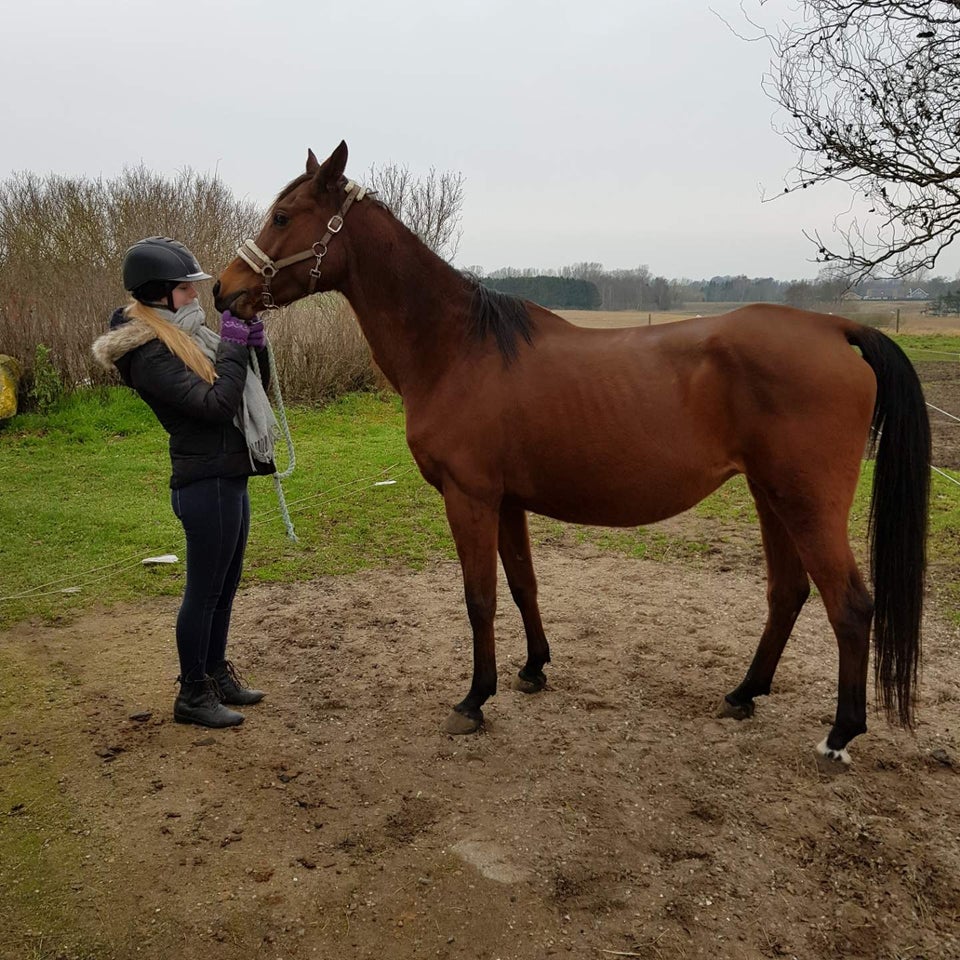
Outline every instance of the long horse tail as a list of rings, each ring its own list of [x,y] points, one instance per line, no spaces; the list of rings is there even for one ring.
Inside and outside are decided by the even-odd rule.
[[[931,446],[930,428],[924,396],[917,373],[901,348],[893,340],[875,329],[859,326],[846,332],[848,341],[858,347],[877,378],[877,395],[873,414],[871,445],[876,454],[869,522],[869,533],[874,599],[875,684],[878,703],[890,721],[912,729],[917,698],[917,684],[921,655],[921,620],[923,611],[929,502]]]

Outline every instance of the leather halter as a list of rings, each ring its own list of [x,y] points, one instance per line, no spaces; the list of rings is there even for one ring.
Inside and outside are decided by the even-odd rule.
[[[270,291],[270,281],[281,269],[312,257],[316,257],[316,264],[311,268],[308,295],[315,293],[321,273],[321,265],[330,241],[342,228],[345,216],[352,204],[375,192],[348,180],[346,184],[347,194],[339,211],[328,220],[324,236],[309,249],[293,255],[274,261],[250,239],[244,240],[237,251],[238,256],[256,273],[263,277],[263,286],[261,298],[265,309],[278,309]]]

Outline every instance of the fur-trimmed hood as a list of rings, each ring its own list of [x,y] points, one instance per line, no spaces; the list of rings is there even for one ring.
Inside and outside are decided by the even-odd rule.
[[[214,382],[208,384],[161,342],[143,321],[128,318],[121,307],[112,315],[109,332],[97,338],[91,349],[96,362],[107,370],[116,370],[123,382],[138,393],[151,409],[170,436],[169,448],[172,468],[171,487],[175,489],[197,481],[217,477],[240,477],[276,472],[272,460],[261,460],[252,455],[245,428],[238,425],[238,417],[245,406],[245,395],[248,384],[249,351],[247,346],[227,341],[218,343]],[[266,350],[259,350],[258,357],[261,371],[270,372]]]
[[[123,308],[118,308],[111,319],[111,330],[97,339],[92,346],[93,356],[99,365],[110,372],[116,369],[116,363],[120,358],[148,342],[156,338],[156,333],[140,320],[126,320],[123,313]]]

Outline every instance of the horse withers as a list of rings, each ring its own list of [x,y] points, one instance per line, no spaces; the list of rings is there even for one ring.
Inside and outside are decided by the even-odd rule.
[[[769,693],[781,654],[814,580],[821,595],[840,650],[835,723],[817,751],[828,762],[849,764],[848,743],[866,730],[869,637],[873,626],[877,701],[890,719],[911,727],[916,703],[928,509],[930,433],[922,391],[910,361],[888,336],[844,318],[771,305],[752,305],[721,315],[650,327],[619,329],[579,329],[542,307],[494,292],[437,257],[382,204],[344,176],[348,148],[342,142],[323,164],[309,151],[305,171],[280,192],[257,239],[246,241],[214,287],[218,306],[247,319],[268,305],[287,304],[315,291],[339,290],[349,299],[381,370],[404,399],[408,445],[424,477],[441,493],[462,568],[467,611],[473,634],[474,668],[470,690],[447,719],[447,732],[468,733],[479,729],[483,704],[497,689],[494,632],[497,554],[526,628],[527,658],[515,684],[526,693],[542,690],[550,651],[541,620],[527,527],[528,511],[570,522],[618,526],[648,524],[690,508],[736,474],[744,474],[757,506],[767,570],[768,619],[745,677],[724,699],[723,712],[740,719],[753,715],[755,698]],[[863,455],[872,435],[877,441],[870,528],[873,600],[864,583],[848,542],[848,519]]]

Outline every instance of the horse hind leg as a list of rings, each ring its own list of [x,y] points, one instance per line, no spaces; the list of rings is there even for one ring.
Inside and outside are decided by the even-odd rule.
[[[536,693],[542,691],[547,681],[542,667],[550,660],[549,647],[542,624],[537,598],[537,584],[532,562],[526,513],[520,508],[510,505],[502,505],[500,513],[498,547],[501,560],[511,593],[523,620],[527,643],[527,660],[514,683],[514,688],[526,693]]]
[[[793,540],[783,523],[775,513],[763,491],[750,482],[750,488],[755,500],[761,525],[761,532],[767,568],[767,591],[768,613],[767,620],[752,662],[742,682],[732,691],[725,696],[720,715],[744,720],[752,716],[755,710],[754,697],[770,694],[775,672],[790,634],[810,591],[807,574]]]
[[[873,601],[861,577],[843,532],[844,548],[835,560],[827,556],[817,562],[812,560],[810,568],[811,574],[821,594],[838,643],[839,660],[836,716],[828,736],[816,747],[819,756],[829,762],[849,765],[851,758],[846,748],[852,739],[866,731],[866,694],[870,632],[873,613]]]
[[[836,717],[830,732],[817,748],[820,761],[830,769],[838,769],[851,763],[847,747],[852,739],[866,731],[866,687],[873,602],[860,574],[847,537],[847,511],[840,511],[836,507],[796,502],[793,509],[780,504],[779,514],[791,532],[803,565],[818,588],[838,644],[839,661]]]

